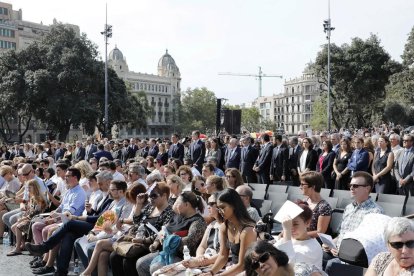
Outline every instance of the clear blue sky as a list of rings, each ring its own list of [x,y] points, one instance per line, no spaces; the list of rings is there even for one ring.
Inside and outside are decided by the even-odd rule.
[[[263,79],[263,95],[271,95],[282,91],[284,81],[301,75],[306,63],[314,59],[322,44],[327,43],[321,22],[328,17],[328,0],[224,0],[108,0],[108,23],[113,25],[113,36],[110,40],[109,51],[116,44],[126,57],[130,70],[156,74],[158,60],[167,48],[179,67],[182,75],[182,89],[204,86],[215,92],[218,97],[229,99],[229,104],[237,104],[251,101],[257,96],[258,84],[254,78],[242,77],[219,76],[217,72],[257,73],[259,65],[266,74],[283,75],[284,79]],[[372,33],[378,35],[384,47],[394,59],[400,61],[407,35],[414,25],[414,0],[331,0],[331,11],[332,25],[336,28],[332,34],[332,42],[338,44],[349,43],[352,37],[366,38]],[[100,52],[104,55],[104,45],[101,33],[105,22],[105,0],[67,1],[45,0],[2,0],[13,4],[13,9],[23,9],[23,20],[51,24],[54,18],[61,22],[76,24],[93,41],[99,46]]]

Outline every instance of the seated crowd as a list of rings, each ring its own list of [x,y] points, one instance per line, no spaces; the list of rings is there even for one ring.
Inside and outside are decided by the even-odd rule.
[[[6,235],[14,237],[14,244],[6,256],[16,256],[27,250],[35,257],[29,264],[34,274],[68,275],[72,258],[84,267],[81,275],[106,276],[110,271],[114,276],[129,275],[298,275],[331,275],[336,264],[345,262],[350,240],[359,241],[366,260],[367,275],[411,275],[414,271],[414,222],[406,218],[389,218],[370,196],[371,191],[409,195],[413,192],[413,168],[414,164],[413,135],[404,135],[404,150],[395,153],[389,141],[398,136],[378,136],[371,155],[364,148],[365,140],[356,135],[349,139],[336,134],[321,133],[322,149],[315,150],[315,137],[293,137],[289,141],[276,134],[272,143],[268,134],[262,135],[260,149],[246,136],[239,142],[235,137],[226,137],[224,151],[220,140],[216,138],[201,141],[199,131],[193,131],[191,142],[186,139],[180,144],[178,135],[173,134],[170,142],[152,139],[148,141],[125,140],[120,143],[104,140],[96,146],[91,139],[71,145],[61,143],[47,142],[32,149],[29,144],[2,149],[0,172],[0,240]],[[294,202],[301,211],[297,216],[286,215],[278,222],[273,219],[274,214],[263,214],[254,203],[252,187],[247,184],[257,182],[270,185],[279,185],[286,181],[301,188],[303,199]],[[321,234],[331,234],[330,223],[334,208],[320,194],[322,188],[348,189],[353,201],[344,209],[339,234],[331,241]],[[273,223],[281,223],[280,233],[272,232]]]

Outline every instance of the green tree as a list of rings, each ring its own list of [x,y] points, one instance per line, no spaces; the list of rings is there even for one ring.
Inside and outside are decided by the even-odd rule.
[[[312,109],[312,116],[311,120],[310,125],[313,130],[322,130],[326,129],[327,125],[327,101],[326,96],[320,96],[314,103]]]
[[[34,117],[34,113],[41,108],[42,104],[41,100],[43,92],[38,90],[31,84],[31,80],[37,76],[36,72],[42,67],[42,63],[40,59],[45,53],[40,51],[35,42],[23,51],[17,52],[13,50],[9,50],[0,56],[0,134],[3,140],[9,143],[13,138],[12,129],[17,129],[17,138],[20,143],[23,137],[26,133]]]
[[[88,134],[92,134],[97,126],[99,131],[103,131],[104,105],[104,63],[98,60],[97,46],[88,39],[85,34],[78,36],[72,28],[60,24],[53,27],[38,45],[33,45],[31,51],[22,50],[21,54],[26,56],[26,60],[20,69],[25,71],[26,90],[30,93],[27,102],[35,104],[33,109],[29,109],[35,117],[46,125],[51,136],[58,136],[58,140],[65,140],[71,127],[84,127]],[[140,93],[132,94],[127,91],[124,81],[118,77],[114,71],[108,69],[109,113],[109,128],[115,123],[120,124],[126,124],[136,127],[145,126],[147,117],[151,110],[145,98]],[[38,68],[29,71],[31,64],[38,64]],[[32,52],[38,52],[43,54],[32,57]]]
[[[371,35],[366,41],[359,38],[353,38],[350,44],[345,44],[339,47],[333,44],[331,47],[331,79],[332,119],[336,128],[346,127],[347,128],[351,126],[359,128],[365,126],[369,126],[376,122],[381,116],[384,110],[385,88],[390,76],[402,68],[399,64],[391,60],[389,55],[380,44],[380,40],[375,35]],[[324,46],[321,52],[318,53],[315,64],[315,70],[320,82],[327,85],[327,46]]]
[[[199,130],[206,133],[214,133],[215,129],[216,115],[216,97],[214,92],[209,91],[206,87],[192,89],[188,88],[185,92],[183,92],[181,105],[180,124],[180,128],[183,133],[189,133],[193,130]]]
[[[403,60],[403,70],[394,74],[390,77],[390,81],[386,88],[387,104],[398,103],[404,110],[407,114],[411,114],[411,111],[414,107],[414,42],[414,26],[408,37],[407,43],[405,45],[403,55],[401,56]],[[406,123],[410,124],[409,115],[406,122]],[[385,121],[389,121],[387,117],[383,116]]]

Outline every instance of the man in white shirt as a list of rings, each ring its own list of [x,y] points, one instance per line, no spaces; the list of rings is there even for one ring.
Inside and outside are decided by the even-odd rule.
[[[125,176],[118,171],[117,170],[117,166],[114,161],[109,161],[109,169],[112,174],[113,178],[113,180],[124,181],[125,181]]]

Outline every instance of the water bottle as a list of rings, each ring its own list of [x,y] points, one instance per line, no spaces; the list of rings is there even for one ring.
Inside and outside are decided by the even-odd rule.
[[[145,236],[146,230],[144,225],[142,224],[138,227],[136,237],[139,238],[143,238],[141,239],[145,238]]]
[[[79,262],[78,259],[75,259],[74,263],[74,267],[73,271],[75,274],[79,274],[80,272]]]
[[[8,246],[10,246],[10,240],[8,232],[7,234],[6,232],[3,238],[3,245]]]
[[[190,260],[191,258],[190,254],[190,250],[188,248],[186,244],[183,249],[183,252],[184,260]]]
[[[185,272],[185,276],[193,276],[194,275],[191,268],[187,268]]]

